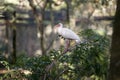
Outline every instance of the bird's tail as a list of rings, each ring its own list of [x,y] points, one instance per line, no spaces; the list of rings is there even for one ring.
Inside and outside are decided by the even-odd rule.
[[[80,40],[76,40],[76,43],[79,44],[83,41]]]

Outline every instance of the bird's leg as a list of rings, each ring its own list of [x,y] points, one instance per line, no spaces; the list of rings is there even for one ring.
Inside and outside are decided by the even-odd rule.
[[[64,53],[68,51],[68,49],[70,46],[70,41],[71,40],[67,39],[65,41],[65,48]]]

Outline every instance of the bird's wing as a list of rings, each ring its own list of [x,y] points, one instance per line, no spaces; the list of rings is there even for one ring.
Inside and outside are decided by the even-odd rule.
[[[64,38],[76,40],[80,40],[79,36],[71,30],[67,28],[62,28],[62,30],[61,34]]]

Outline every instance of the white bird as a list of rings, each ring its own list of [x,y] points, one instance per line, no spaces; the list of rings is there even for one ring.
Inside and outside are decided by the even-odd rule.
[[[70,43],[70,40],[75,40],[76,44],[79,44],[81,41],[79,37],[76,33],[71,30],[67,28],[63,28],[63,24],[61,23],[57,23],[59,24],[55,25],[55,29],[57,33],[65,39],[67,40],[66,43],[67,43],[67,47],[69,47]]]

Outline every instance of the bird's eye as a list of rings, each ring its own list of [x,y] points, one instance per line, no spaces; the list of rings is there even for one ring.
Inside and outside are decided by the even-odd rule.
[[[57,24],[56,27],[59,27],[60,25],[61,24]]]

